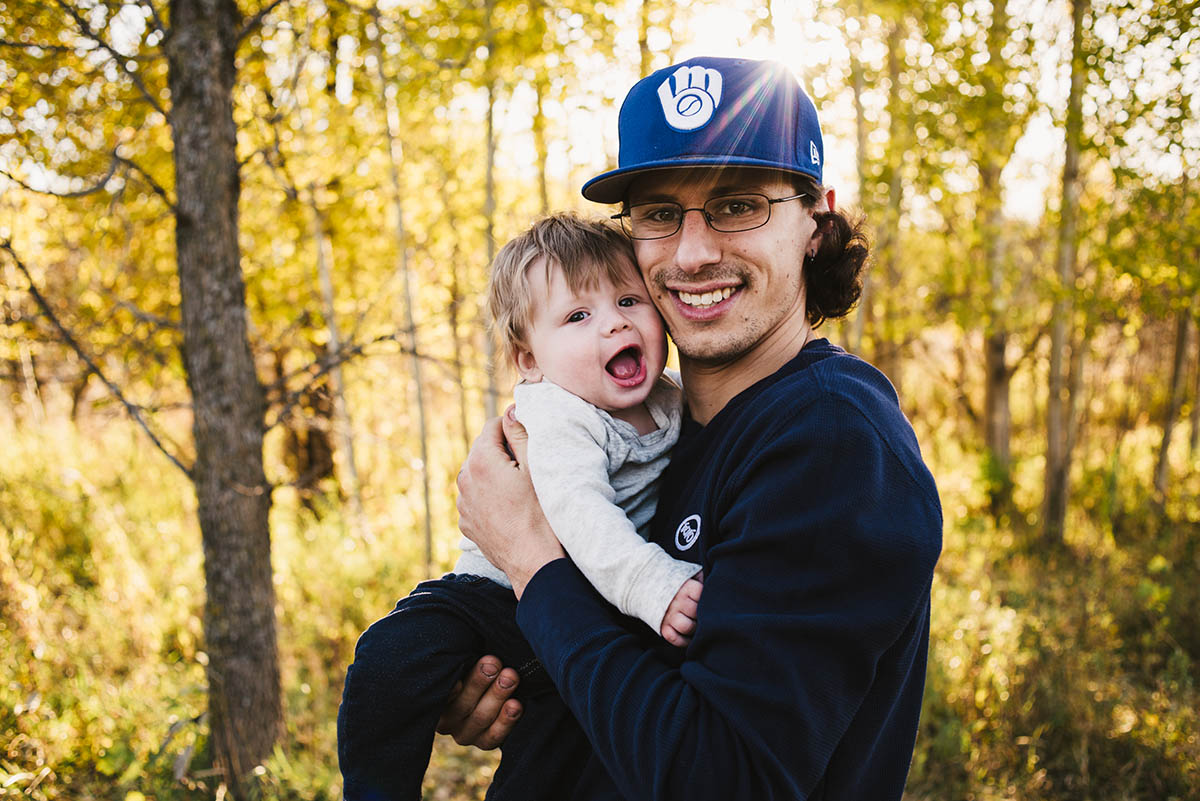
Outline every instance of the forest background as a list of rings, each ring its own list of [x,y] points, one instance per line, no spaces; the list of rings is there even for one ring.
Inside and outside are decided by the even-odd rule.
[[[340,798],[333,721],[357,634],[418,580],[449,568],[456,555],[454,476],[480,423],[506,404],[511,377],[494,371],[479,300],[495,247],[547,209],[592,208],[577,195],[583,180],[616,163],[616,106],[636,77],[693,54],[776,57],[795,71],[821,108],[827,146],[826,182],[867,215],[875,254],[858,312],[822,333],[880,366],[894,382],[942,492],[946,547],[937,571],[926,702],[907,796],[916,799],[1200,799],[1200,401],[1200,215],[1199,6],[1150,0],[930,0],[721,0],[465,0],[269,0],[0,0],[0,443],[0,797],[59,799]],[[427,783],[430,799],[481,798],[497,758],[439,739]]]

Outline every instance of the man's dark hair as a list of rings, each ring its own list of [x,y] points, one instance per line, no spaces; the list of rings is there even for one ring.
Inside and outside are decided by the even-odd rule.
[[[822,235],[821,244],[814,257],[805,256],[803,274],[806,290],[807,320],[815,329],[827,319],[836,319],[846,316],[854,307],[862,294],[862,274],[869,252],[869,242],[865,229],[865,219],[860,215],[852,219],[839,211],[814,212],[814,219]],[[814,198],[823,195],[822,187],[806,176],[796,175],[794,179],[797,192],[807,192]],[[811,209],[816,203],[816,199],[806,198],[804,202]]]

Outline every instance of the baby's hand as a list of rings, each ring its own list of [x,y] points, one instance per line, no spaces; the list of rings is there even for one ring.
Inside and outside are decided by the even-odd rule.
[[[661,636],[672,645],[683,647],[689,643],[696,626],[698,604],[702,591],[703,573],[697,573],[695,577],[687,580],[680,588],[670,603],[663,618],[660,630]]]

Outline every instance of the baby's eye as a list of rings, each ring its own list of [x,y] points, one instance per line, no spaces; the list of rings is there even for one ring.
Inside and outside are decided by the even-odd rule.
[[[627,296],[621,298],[618,302],[618,306],[623,307],[631,307],[640,302],[640,299],[634,296]]]
[[[581,311],[572,312],[566,319],[568,323],[573,323],[580,322],[587,318],[587,312]]]

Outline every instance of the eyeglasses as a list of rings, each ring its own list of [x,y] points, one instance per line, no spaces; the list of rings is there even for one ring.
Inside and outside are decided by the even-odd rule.
[[[679,231],[686,213],[690,211],[700,211],[710,229],[723,233],[743,232],[764,226],[770,219],[771,207],[775,204],[806,197],[816,199],[812,194],[804,192],[787,197],[771,198],[759,193],[745,193],[713,197],[697,208],[684,208],[678,203],[667,201],[654,201],[630,205],[625,211],[611,217],[615,220],[619,220],[625,232],[634,240],[652,240],[670,237]]]

